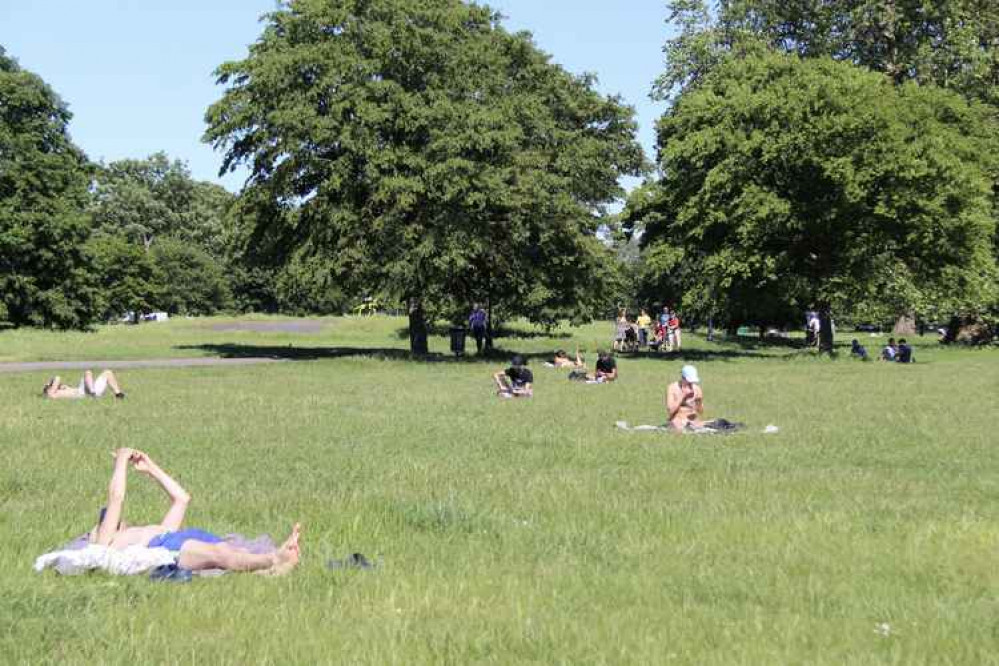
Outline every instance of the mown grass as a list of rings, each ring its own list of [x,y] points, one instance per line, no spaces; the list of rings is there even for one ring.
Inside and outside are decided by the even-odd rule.
[[[915,366],[823,360],[784,348],[711,345],[689,336],[711,414],[749,423],[750,432],[720,439],[618,432],[613,422],[659,423],[664,386],[679,372],[680,358],[622,358],[622,380],[611,386],[578,385],[533,361],[537,397],[527,402],[494,399],[488,374],[499,362],[446,363],[351,355],[252,367],[122,371],[128,400],[54,403],[37,399],[41,373],[0,375],[0,437],[9,461],[0,472],[0,660],[6,663],[423,664],[511,663],[732,664],[998,663],[999,456],[994,423],[999,360],[994,352],[919,348]],[[32,573],[33,557],[88,528],[101,503],[110,469],[109,447],[144,447],[194,494],[189,524],[217,531],[268,532],[281,538],[296,519],[305,525],[303,566],[284,580],[235,575],[180,586],[101,576],[70,578]],[[62,348],[46,334],[20,332],[4,353],[22,359],[170,354],[175,346],[400,348],[401,319],[335,320],[320,335],[219,334],[198,320],[154,327],[105,329]],[[610,326],[574,330],[571,338],[507,338],[502,346],[531,353],[580,343],[591,349]],[[129,485],[129,522],[153,521],[164,508],[160,492],[138,477]],[[358,551],[383,562],[376,571],[328,571],[324,562]],[[770,422],[781,427],[777,436],[758,433]]]

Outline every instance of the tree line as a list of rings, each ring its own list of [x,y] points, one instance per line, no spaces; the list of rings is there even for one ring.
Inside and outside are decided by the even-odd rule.
[[[668,4],[677,35],[665,43],[666,67],[653,89],[665,110],[658,124],[656,163],[649,165],[636,140],[634,110],[619,98],[598,93],[594,76],[570,74],[537,48],[528,33],[509,33],[493,9],[459,0],[286,0],[264,18],[262,34],[242,60],[222,64],[215,73],[224,93],[207,111],[205,139],[224,155],[223,172],[245,168],[249,176],[238,195],[192,179],[184,164],[162,156],[93,165],[68,139],[69,110],[43,82],[0,52],[0,320],[16,325],[79,327],[124,312],[157,309],[198,314],[226,309],[334,313],[365,295],[403,304],[409,314],[411,350],[425,353],[428,321],[458,317],[472,301],[484,303],[497,319],[522,315],[535,323],[584,322],[621,304],[670,301],[690,317],[729,326],[798,324],[807,308],[821,312],[824,346],[831,348],[831,318],[938,320],[956,315],[993,323],[998,316],[996,213],[999,22],[985,0],[914,3],[901,0],[720,0],[675,0]],[[645,176],[644,184],[627,196],[620,184],[622,176]]]

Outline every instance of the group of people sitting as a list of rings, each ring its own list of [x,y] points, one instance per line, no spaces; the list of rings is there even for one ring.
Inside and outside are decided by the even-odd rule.
[[[603,350],[598,351],[598,359],[593,373],[588,372],[584,358],[577,349],[574,358],[570,358],[565,350],[557,350],[551,360],[545,363],[546,367],[557,369],[570,369],[568,379],[592,383],[603,383],[615,381],[618,377],[618,368],[613,355]],[[505,398],[532,397],[534,379],[532,371],[528,367],[528,359],[518,354],[513,356],[509,367],[494,373],[493,377],[497,387],[497,395]]]
[[[667,409],[667,428],[679,432],[688,432],[710,429],[715,426],[724,429],[731,425],[726,421],[706,422],[701,419],[704,411],[703,394],[697,369],[691,365],[685,365],[681,370],[680,379],[668,386],[665,400]],[[551,361],[545,363],[546,367],[570,370],[569,379],[581,378],[590,383],[602,383],[615,381],[618,377],[618,368],[613,355],[603,350],[598,352],[598,359],[594,373],[587,373],[584,357],[577,350],[573,359],[563,350],[558,350]],[[510,368],[495,372],[493,377],[497,387],[497,395],[506,398],[525,398],[533,396],[534,377],[526,358],[519,354],[512,357]]]
[[[619,310],[615,325],[614,351],[631,352],[646,348],[663,352],[681,351],[682,335],[678,313],[665,305],[657,318],[654,322],[647,310],[642,308],[638,317],[630,317],[625,309]]]
[[[905,338],[899,339],[897,343],[894,338],[890,338],[882,351],[881,358],[882,361],[903,363],[910,363],[914,362],[913,352],[912,348],[907,342]]]
[[[905,338],[901,338],[898,342],[893,337],[888,340],[886,346],[882,349],[879,360],[888,362],[907,363],[914,363],[913,350]],[[864,346],[860,344],[857,339],[853,339],[851,343],[851,356],[866,361],[870,360],[869,354]]]

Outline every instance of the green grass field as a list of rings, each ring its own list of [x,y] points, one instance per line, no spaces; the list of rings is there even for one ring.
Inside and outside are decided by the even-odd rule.
[[[703,378],[708,414],[746,422],[751,431],[724,438],[619,432],[613,422],[660,423],[664,387],[680,371],[681,357],[621,358],[622,379],[614,385],[579,385],[532,359],[537,395],[526,402],[496,399],[489,376],[503,361],[419,362],[403,358],[402,319],[325,319],[322,331],[306,334],[215,331],[220,320],[188,320],[75,334],[0,332],[0,361],[268,354],[300,359],[261,367],[122,370],[127,401],[46,402],[38,397],[45,373],[0,374],[0,439],[7,454],[0,481],[0,663],[413,664],[999,664],[999,452],[995,408],[999,363],[995,351],[939,349],[926,338],[912,366],[820,359],[789,348],[707,343],[688,333],[686,342]],[[89,528],[104,497],[111,464],[107,451],[120,445],[146,449],[193,494],[189,523],[212,531],[284,536],[295,520],[304,524],[302,565],[289,578],[273,579],[237,574],[180,585],[98,575],[66,578],[30,570],[35,557]],[[612,329],[608,322],[548,338],[528,332],[498,341],[504,349],[536,353],[579,344],[591,351]],[[134,524],[159,519],[166,500],[144,477],[130,479],[127,520]],[[328,571],[325,562],[358,551],[382,561],[375,571]],[[758,433],[768,423],[781,427],[777,436]],[[434,338],[432,349],[446,352],[446,340]]]

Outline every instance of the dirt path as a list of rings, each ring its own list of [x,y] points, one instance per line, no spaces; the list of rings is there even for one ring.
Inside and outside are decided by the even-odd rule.
[[[219,358],[205,357],[203,358],[184,358],[106,361],[65,361],[0,363],[0,373],[11,373],[62,370],[82,370],[91,369],[99,372],[104,369],[116,369],[174,367],[231,366],[251,365],[282,362],[282,359],[260,357],[238,358]]]

